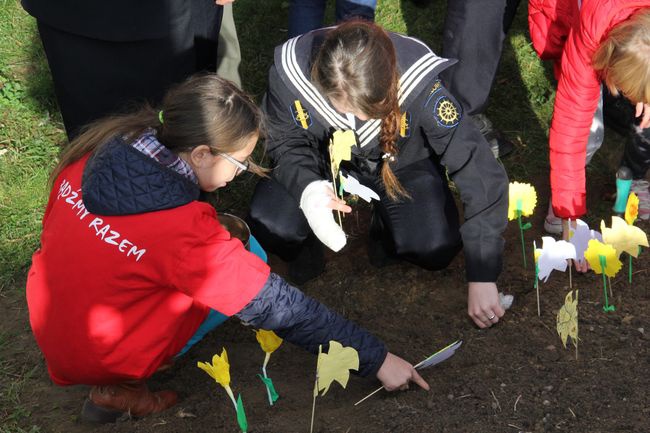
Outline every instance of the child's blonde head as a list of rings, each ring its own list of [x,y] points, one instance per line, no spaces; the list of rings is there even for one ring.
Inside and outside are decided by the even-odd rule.
[[[603,80],[610,91],[614,95],[621,93],[633,103],[650,103],[650,8],[642,8],[627,20],[619,24],[612,29],[593,56],[593,67]]]
[[[50,178],[51,183],[65,167],[90,152],[95,152],[114,137],[122,137],[127,141],[133,140],[148,130],[153,130],[161,143],[175,153],[190,151],[197,146],[208,145],[214,153],[231,153],[244,148],[251,138],[259,135],[262,130],[262,116],[260,110],[250,98],[232,83],[213,74],[200,74],[192,77],[170,89],[163,100],[159,112],[147,104],[135,112],[103,118],[87,126],[80,135],[73,140],[64,151]],[[263,175],[263,170],[250,162],[249,170]]]

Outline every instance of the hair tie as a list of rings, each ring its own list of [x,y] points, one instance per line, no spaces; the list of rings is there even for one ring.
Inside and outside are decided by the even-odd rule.
[[[390,162],[394,162],[395,160],[395,158],[393,154],[389,152],[387,152],[383,154],[382,157],[383,160],[387,160]]]
[[[162,124],[164,123],[163,118],[163,110],[160,110],[158,114],[158,119],[161,125]]]

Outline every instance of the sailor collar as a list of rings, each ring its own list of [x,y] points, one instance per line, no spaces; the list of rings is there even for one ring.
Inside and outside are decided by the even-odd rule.
[[[276,48],[274,58],[276,68],[282,80],[289,90],[305,104],[309,110],[322,124],[338,130],[350,129],[350,123],[346,115],[338,112],[310,81],[310,73],[312,60],[331,27],[314,31],[291,39]],[[388,31],[396,50],[400,74],[398,96],[400,107],[407,107],[419,93],[420,85],[428,83],[442,71],[457,62],[455,60],[438,57],[422,42],[417,39]],[[360,147],[365,147],[372,143],[376,146],[382,119],[371,119],[362,123],[355,129]]]

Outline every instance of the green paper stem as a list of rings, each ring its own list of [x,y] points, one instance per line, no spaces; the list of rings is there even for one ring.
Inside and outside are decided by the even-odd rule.
[[[247,433],[248,428],[248,424],[241,397],[241,393],[240,395],[239,393],[236,406],[237,412],[237,419],[239,426],[243,433]]]
[[[266,387],[269,400],[269,404],[272,406],[274,402],[278,400],[279,396],[277,392],[274,387],[272,380],[268,376],[267,377],[265,372],[264,371],[265,376],[258,374],[257,376],[262,380]]]
[[[539,276],[538,278],[539,272],[539,267],[536,261],[535,266],[535,286],[537,298],[537,303],[538,317],[541,316],[540,300],[539,291]]]
[[[527,267],[525,250],[524,233],[524,229],[522,225],[521,216],[522,214],[520,210],[517,210],[517,215],[520,232],[522,248],[522,254],[523,258],[524,270]]]
[[[629,259],[628,274],[628,281],[630,285],[632,282],[632,257],[633,256],[629,255]]]
[[[613,305],[610,306],[608,302],[607,285],[607,281],[605,272],[606,264],[606,260],[605,256],[599,255],[599,258],[601,267],[601,271],[603,278],[603,288],[604,290],[605,304],[602,311],[607,312],[615,311],[615,306]]]

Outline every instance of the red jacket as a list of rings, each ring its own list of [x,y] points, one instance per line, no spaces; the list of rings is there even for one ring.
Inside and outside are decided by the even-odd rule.
[[[51,378],[58,384],[101,384],[148,377],[163,363],[177,354],[195,332],[211,308],[229,316],[240,311],[263,287],[269,276],[269,268],[264,262],[244,249],[240,241],[232,239],[229,234],[217,221],[215,211],[210,205],[196,201],[169,209],[123,216],[99,216],[88,212],[81,199],[81,179],[87,157],[66,168],[58,178],[51,193],[43,220],[42,247],[34,255],[27,283],[27,299],[33,333],[46,358]]]
[[[599,101],[601,81],[591,66],[592,56],[613,27],[627,19],[639,9],[650,6],[650,0],[582,0],[582,9],[578,10],[578,0],[529,0],[529,28],[534,47],[541,59],[552,59],[556,61],[555,69],[558,85],[549,137],[552,199],[555,215],[565,218],[575,218],[586,214],[585,167],[587,142],[593,117]]]

